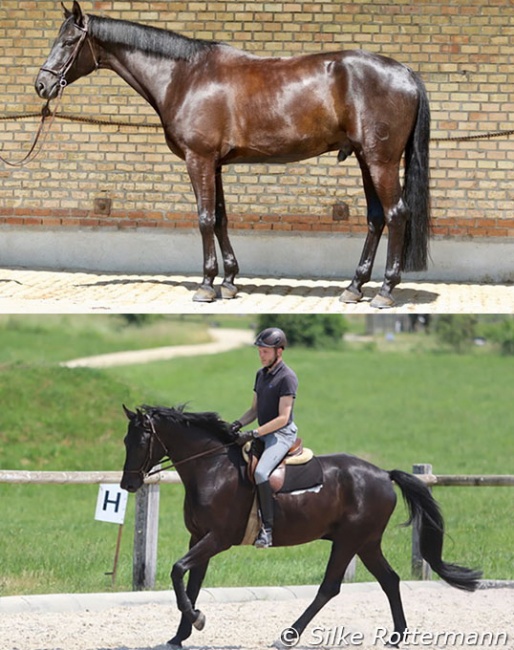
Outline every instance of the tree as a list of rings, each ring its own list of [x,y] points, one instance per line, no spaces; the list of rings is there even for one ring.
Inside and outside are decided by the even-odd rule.
[[[347,331],[347,323],[343,315],[334,315],[300,314],[296,315],[282,314],[277,315],[269,314],[262,314],[258,317],[257,324],[259,331],[268,327],[278,327],[286,333],[289,345],[293,346],[298,345],[313,348],[341,346],[344,333]]]

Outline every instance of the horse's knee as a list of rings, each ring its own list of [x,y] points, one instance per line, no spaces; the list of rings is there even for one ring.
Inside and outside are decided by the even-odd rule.
[[[177,581],[182,579],[185,573],[185,571],[180,564],[180,562],[176,562],[172,567],[170,574],[170,577],[173,583]]]

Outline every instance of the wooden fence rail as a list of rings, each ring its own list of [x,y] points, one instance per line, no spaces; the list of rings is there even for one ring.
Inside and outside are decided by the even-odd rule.
[[[176,484],[181,482],[178,472],[164,471],[145,479],[145,485],[136,494],[136,502],[133,565],[133,590],[152,588],[155,583],[157,556],[159,494],[159,484]],[[0,483],[25,484],[98,484],[105,483],[120,484],[122,472],[99,472],[87,471],[75,472],[51,471],[0,470]],[[427,464],[418,464],[413,466],[413,473],[430,488],[435,487],[483,487],[514,486],[514,475],[433,475],[432,466]],[[421,557],[419,550],[419,531],[413,527],[412,538],[412,577],[423,579],[430,579],[430,568]],[[345,576],[345,580],[351,580],[355,571],[355,561]]]

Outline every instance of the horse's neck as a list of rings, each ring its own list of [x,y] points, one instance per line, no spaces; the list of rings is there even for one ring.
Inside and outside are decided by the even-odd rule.
[[[173,79],[175,66],[185,63],[171,58],[166,58],[134,48],[129,45],[120,44],[109,39],[109,35],[102,33],[102,35],[94,34],[93,38],[100,51],[100,67],[111,70],[117,74],[159,112],[159,108],[163,101]]]

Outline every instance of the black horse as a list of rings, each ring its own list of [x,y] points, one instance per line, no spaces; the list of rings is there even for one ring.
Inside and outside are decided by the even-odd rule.
[[[195,192],[203,247],[203,281],[193,299],[212,302],[217,296],[212,284],[218,272],[215,238],[219,241],[224,267],[224,278],[221,288],[222,298],[233,298],[238,291],[234,283],[239,267],[229,239],[222,181],[222,166],[237,163],[288,163],[337,150],[339,162],[355,152],[362,174],[367,204],[368,235],[353,280],[340,299],[348,303],[362,299],[362,285],[370,279],[378,245],[386,223],[389,235],[385,279],[372,304],[378,308],[394,305],[391,292],[400,281],[401,271],[417,271],[426,269],[430,218],[429,183],[429,152],[430,114],[426,90],[421,80],[409,68],[389,58],[355,50],[290,57],[263,58],[248,54],[222,43],[191,39],[166,30],[84,14],[76,1],[71,11],[65,10],[65,19],[49,56],[38,74],[35,85],[38,94],[47,100],[56,97],[64,86],[100,68],[112,69],[148,101],[160,117],[169,149],[185,162]],[[402,189],[400,175],[401,159],[405,156],[405,177]]]
[[[399,590],[399,578],[382,554],[381,538],[397,502],[393,480],[401,490],[410,512],[409,524],[414,520],[420,525],[420,548],[422,556],[439,576],[453,586],[467,590],[476,589],[480,573],[442,560],[444,521],[437,504],[424,484],[410,474],[397,470],[387,472],[365,461],[346,454],[318,456],[323,469],[323,487],[318,493],[306,492],[300,495],[278,494],[275,503],[274,546],[289,546],[322,539],[332,541],[332,548],[324,578],[313,602],[292,626],[299,637],[312,619],[330,599],[337,595],[346,569],[353,556],[357,555],[379,582],[390,603],[396,638],[401,639],[407,627]],[[165,457],[169,457],[179,473],[185,488],[184,522],[191,535],[189,552],[173,565],[171,576],[179,610],[183,613],[177,633],[168,643],[177,648],[191,635],[192,625],[201,630],[205,623],[205,616],[194,607],[211,557],[242,542],[254,496],[254,486],[241,474],[241,451],[234,443],[227,424],[215,413],[189,413],[180,408],[144,407],[133,413],[124,407],[129,423],[125,439],[126,455],[121,487],[131,492],[138,491],[146,474]],[[182,577],[189,571],[187,591]]]

